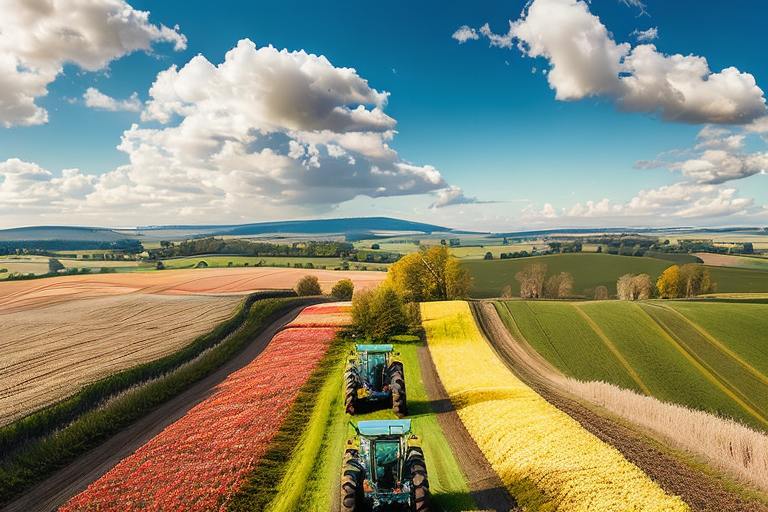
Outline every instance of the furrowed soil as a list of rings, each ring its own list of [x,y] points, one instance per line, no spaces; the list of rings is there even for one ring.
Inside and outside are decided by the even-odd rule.
[[[720,480],[710,474],[696,469],[680,459],[658,448],[657,444],[643,434],[598,413],[558,389],[556,382],[563,376],[521,341],[514,338],[508,331],[492,303],[471,303],[476,320],[487,340],[507,366],[549,402],[570,416],[595,436],[619,450],[625,458],[637,466],[659,484],[664,491],[679,496],[696,512],[716,512],[729,511],[752,512],[768,512],[768,504],[760,501],[749,501],[730,489]]]
[[[0,365],[0,426],[8,424],[25,415],[70,396],[86,385],[119,371],[160,358],[178,350],[231,316],[243,298],[238,296],[169,296],[130,294],[68,301],[52,305],[8,312],[0,310],[0,323],[5,331],[0,343],[0,351],[3,355]]]
[[[3,508],[1,512],[47,512],[65,504],[69,499],[86,489],[89,485],[105,474],[121,461],[162,431],[167,426],[184,416],[188,411],[211,395],[217,386],[232,373],[246,366],[258,356],[269,343],[273,336],[296,317],[305,306],[317,302],[317,299],[300,299],[275,312],[264,322],[264,326],[246,346],[231,359],[212,374],[196,383],[93,450],[84,455],[35,487],[20,498]]]
[[[303,275],[313,275],[317,277],[324,292],[328,293],[337,281],[347,278],[352,280],[357,290],[377,285],[387,277],[385,272],[339,271],[258,267],[254,268],[219,268],[139,272],[128,274],[96,274],[65,276],[24,281],[0,282],[0,311],[12,311],[36,307],[42,304],[50,305],[62,301],[108,295],[121,295],[134,293],[172,295],[203,294],[210,295],[245,294],[260,290],[291,289]]]

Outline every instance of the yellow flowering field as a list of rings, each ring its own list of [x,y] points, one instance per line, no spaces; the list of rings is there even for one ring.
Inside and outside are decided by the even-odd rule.
[[[592,511],[610,512],[633,511],[688,511],[689,507],[678,497],[668,495],[638,468],[626,460],[620,453],[585,430],[574,420],[551,405],[511,373],[490,348],[477,328],[467,303],[462,301],[421,303],[421,313],[430,351],[439,375],[460,417],[468,430],[519,504],[534,512],[567,511],[571,512]]]

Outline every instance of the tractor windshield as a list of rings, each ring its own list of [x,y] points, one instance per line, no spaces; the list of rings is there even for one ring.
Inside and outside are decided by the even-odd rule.
[[[372,353],[366,353],[363,359],[364,369],[367,375],[367,380],[373,385],[374,389],[379,390],[383,388],[383,377],[387,362],[387,353],[374,352]]]
[[[398,459],[400,442],[396,440],[376,441],[374,444],[374,463],[376,471],[376,481],[380,488],[387,489],[391,489],[396,486],[398,478]]]

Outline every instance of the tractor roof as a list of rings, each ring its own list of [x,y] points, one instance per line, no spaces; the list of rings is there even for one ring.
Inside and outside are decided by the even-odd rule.
[[[370,344],[357,344],[355,349],[359,352],[393,352],[393,345],[389,344],[374,345]]]
[[[360,421],[357,425],[358,430],[361,435],[369,436],[384,435],[396,435],[409,433],[411,429],[411,420],[407,419],[403,420],[378,420]]]

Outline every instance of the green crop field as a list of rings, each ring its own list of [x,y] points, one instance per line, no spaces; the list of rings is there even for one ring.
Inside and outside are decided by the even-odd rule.
[[[268,509],[270,512],[330,510],[334,488],[340,485],[341,467],[345,441],[353,432],[347,421],[355,422],[374,419],[395,419],[390,408],[349,417],[344,411],[343,382],[344,365],[348,351],[344,351],[345,357],[338,361],[336,371],[331,373],[317,399],[312,416],[292,457],[287,463],[290,469],[286,473],[287,477],[278,487],[278,493]],[[447,512],[476,509],[466,480],[439,425],[423,386],[417,354],[417,344],[405,344],[396,346],[404,363],[409,413],[413,430],[422,440],[433,501]],[[296,478],[297,473],[306,478]]]
[[[530,344],[549,361],[564,374],[586,380],[607,380],[621,386],[641,392],[642,390],[621,362],[573,305],[568,303],[522,301],[496,302],[497,309],[502,319],[509,328],[509,323],[514,322]]]
[[[651,258],[622,256],[593,253],[572,253],[512,259],[462,262],[463,266],[468,269],[474,280],[473,297],[479,298],[500,297],[504,286],[511,286],[513,296],[519,296],[519,285],[514,275],[531,263],[546,263],[549,275],[565,271],[571,273],[574,279],[573,288],[573,295],[592,298],[596,287],[602,285],[608,288],[609,294],[616,295],[616,282],[621,275],[628,273],[640,274],[647,273],[655,280],[672,263]],[[768,283],[768,272],[765,277]]]
[[[474,261],[463,261],[462,265],[469,270],[471,276],[474,280],[474,287],[471,293],[474,298],[500,297],[505,286],[511,286],[512,296],[519,296],[519,285],[514,275],[531,263],[546,263],[549,276],[561,272],[569,272],[574,278],[573,295],[577,297],[593,298],[596,286],[605,285],[611,295],[616,295],[616,283],[619,277],[627,273],[638,274],[646,273],[655,281],[664,270],[675,263],[654,258],[611,255],[602,253],[573,253],[500,260]],[[709,267],[712,282],[717,284],[717,291],[721,293],[753,293],[768,292],[768,271],[719,267]]]
[[[517,328],[525,339],[548,360],[567,375],[585,381],[601,380],[647,393],[660,399],[735,418],[757,428],[768,430],[768,343],[761,334],[768,328],[768,304],[730,304],[687,301],[651,301],[640,303],[609,301],[582,303],[508,301],[495,304],[506,324],[514,321],[513,334]]]

